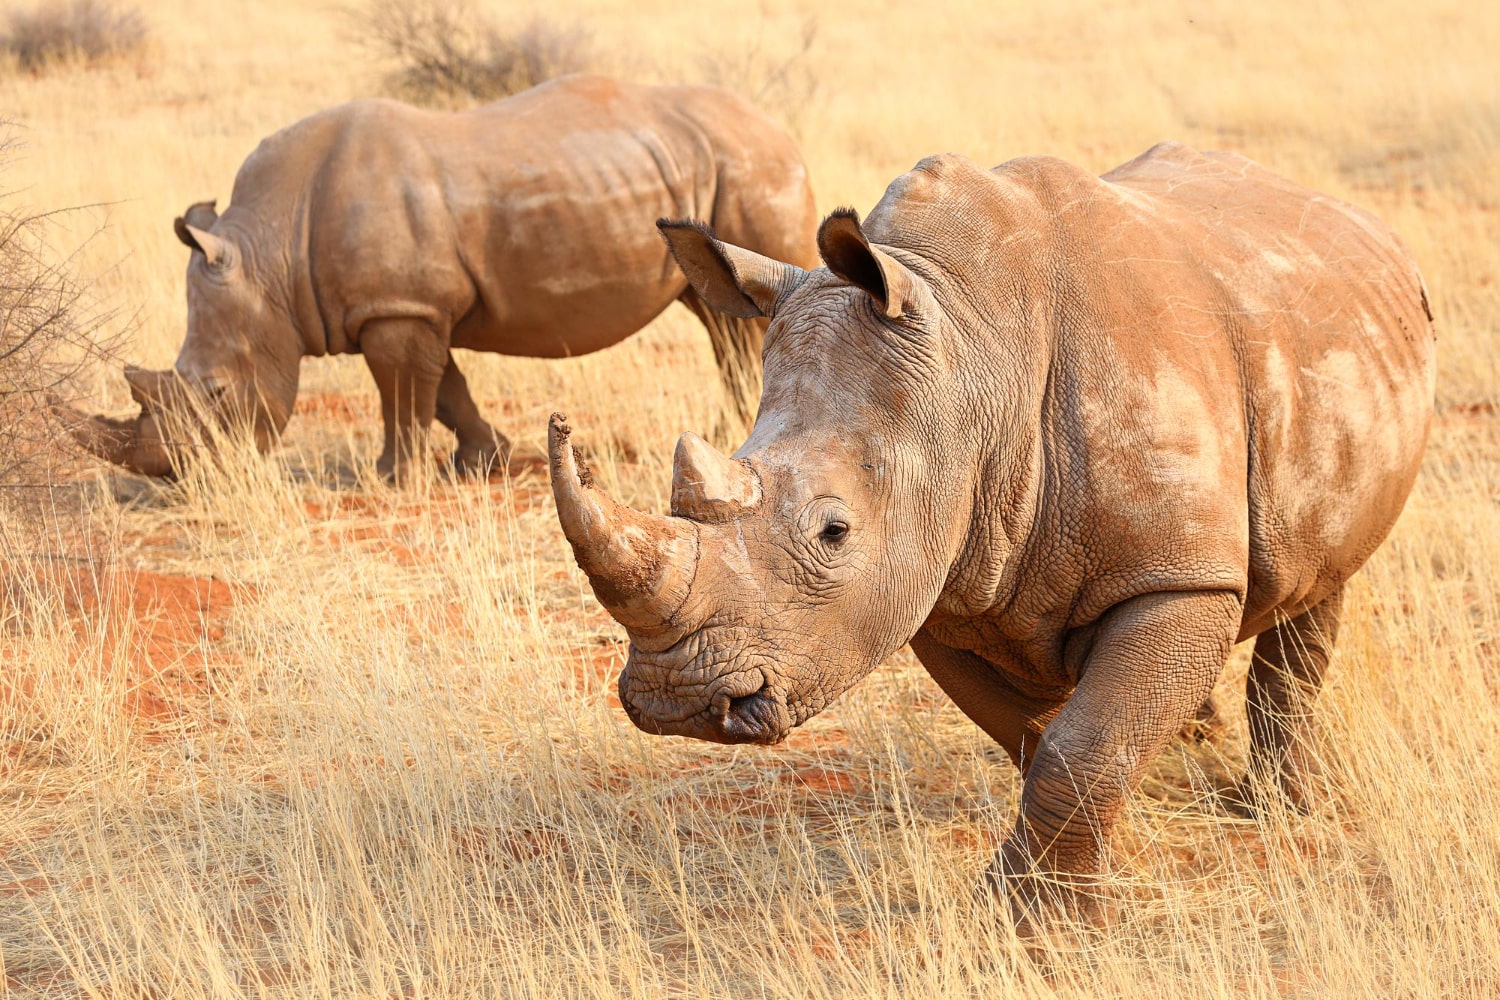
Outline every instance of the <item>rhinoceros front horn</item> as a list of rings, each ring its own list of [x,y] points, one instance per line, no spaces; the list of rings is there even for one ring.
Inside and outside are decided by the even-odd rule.
[[[729,458],[692,432],[686,432],[680,438],[675,451],[671,505],[672,514],[701,522],[718,523],[734,519],[756,507],[761,499],[761,483],[747,463]]]
[[[571,430],[562,414],[553,414],[548,424],[551,481],[559,519],[579,565],[588,576],[599,602],[638,640],[662,637],[683,630],[685,623],[675,620],[687,601],[695,575],[698,552],[697,527],[683,518],[643,514],[618,503],[597,487],[570,443]]]
[[[87,451],[107,461],[142,475],[170,478],[174,472],[170,456],[161,439],[153,417],[144,414],[132,420],[120,420],[82,413],[53,396],[49,400],[50,408],[74,440]]]

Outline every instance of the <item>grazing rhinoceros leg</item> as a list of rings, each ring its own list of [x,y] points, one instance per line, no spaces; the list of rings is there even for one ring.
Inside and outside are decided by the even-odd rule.
[[[1074,693],[1043,733],[1025,780],[1018,820],[998,859],[998,880],[1009,890],[1018,925],[1026,925],[1041,909],[1056,906],[1082,916],[1095,909],[1086,886],[1102,872],[1104,847],[1127,798],[1148,765],[1202,703],[1215,683],[1239,628],[1243,602],[1237,595],[1225,592],[1146,594],[1119,605],[1100,621]]]
[[[447,330],[440,336],[429,323],[417,319],[395,318],[369,321],[362,326],[359,338],[360,347],[380,393],[384,431],[384,447],[376,468],[382,476],[401,481],[422,469],[427,451],[427,436],[436,411],[438,388],[449,362]]]
[[[1024,776],[1028,771],[1044,730],[1065,699],[1039,699],[1027,696],[1005,681],[1000,671],[974,653],[945,646],[918,632],[909,643],[925,669],[965,715],[1001,745]]]
[[[510,441],[484,420],[471,396],[465,378],[450,353],[437,390],[435,414],[438,421],[456,434],[458,445],[452,457],[453,468],[456,474],[483,478],[495,469],[504,469],[508,463],[511,447]]]
[[[1239,805],[1249,807],[1253,802],[1253,779],[1276,780],[1289,802],[1299,808],[1307,804],[1308,781],[1317,774],[1311,744],[1312,706],[1320,689],[1338,631],[1343,598],[1342,588],[1315,606],[1261,634],[1256,641],[1251,668],[1247,678],[1247,714],[1251,738],[1250,773],[1235,794]]]
[[[691,285],[679,298],[699,319],[708,331],[721,379],[738,416],[748,425],[754,422],[761,389],[762,350],[767,320],[735,317],[710,309]]]

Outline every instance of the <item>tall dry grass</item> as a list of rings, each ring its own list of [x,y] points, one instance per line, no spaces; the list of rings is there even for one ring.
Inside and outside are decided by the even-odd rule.
[[[1241,649],[1218,691],[1232,723],[1216,744],[1175,746],[1158,761],[1119,830],[1108,931],[1062,935],[1028,958],[991,902],[971,891],[1013,816],[1018,784],[1002,754],[952,707],[904,652],[777,749],[727,748],[639,735],[610,700],[623,637],[589,595],[557,531],[541,460],[546,413],[566,409],[602,480],[628,501],[662,510],[675,434],[711,425],[723,407],[704,333],[679,309],[618,349],[566,362],[463,357],[481,406],[518,445],[511,483],[389,489],[372,472],[379,428],[373,387],[355,359],[310,361],[285,450],[199,468],[170,488],[105,473],[94,488],[94,517],[119,539],[103,569],[32,587],[38,610],[0,635],[0,970],[15,995],[321,996],[1007,996],[1492,997],[1500,944],[1500,674],[1500,422],[1495,415],[1500,319],[1500,107],[1495,104],[1500,13],[1486,8],[1208,3],[1125,10],[1076,2],[1027,9],[955,4],[820,7],[816,95],[799,127],[822,205],[872,205],[886,182],[927,153],[953,148],[990,161],[1045,150],[1103,170],[1164,137],[1246,152],[1288,175],[1375,208],[1401,231],[1423,264],[1441,331],[1440,415],[1423,475],[1397,531],[1354,582],[1330,685],[1320,705],[1328,796],[1312,814],[1229,819],[1210,795],[1244,760]],[[114,203],[65,225],[108,228],[89,247],[118,306],[142,311],[131,360],[165,366],[182,338],[184,251],[169,224],[188,202],[227,193],[234,168],[265,133],[317,108],[379,87],[389,67],[365,61],[343,39],[337,14],[286,2],[246,5],[228,32],[197,5],[171,0],[158,12],[166,53],[156,69],[0,81],[0,101],[27,125],[33,154],[18,168],[36,205]],[[658,0],[613,6],[561,0],[546,12],[661,78],[693,77],[715,45],[798,38],[808,10],[782,3],[733,19]],[[91,382],[98,406],[125,406],[119,373],[101,369]]]

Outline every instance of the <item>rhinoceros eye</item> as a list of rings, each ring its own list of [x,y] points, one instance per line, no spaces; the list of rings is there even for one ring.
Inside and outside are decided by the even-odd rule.
[[[822,530],[821,536],[824,541],[830,544],[837,544],[843,541],[849,530],[848,524],[840,520],[834,520],[827,523]]]

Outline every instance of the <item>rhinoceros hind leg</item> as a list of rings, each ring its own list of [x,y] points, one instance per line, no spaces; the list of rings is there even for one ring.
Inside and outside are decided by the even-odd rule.
[[[1211,743],[1224,730],[1225,724],[1211,696],[1204,700],[1191,719],[1183,725],[1179,735],[1182,740],[1195,743]]]
[[[507,469],[512,443],[503,435],[494,430],[492,440],[479,443],[461,443],[451,456],[453,473],[461,477],[482,480],[494,472]]]
[[[466,380],[450,353],[437,391],[436,418],[457,436],[458,446],[452,457],[453,470],[457,475],[483,479],[495,470],[505,470],[512,446],[508,438],[483,419],[469,391]]]
[[[384,427],[384,448],[376,466],[381,476],[404,482],[425,466],[428,434],[436,409],[438,387],[449,358],[446,333],[440,337],[428,323],[415,319],[399,318],[366,322],[360,333],[360,347],[379,390]]]
[[[1309,804],[1311,787],[1318,773],[1313,745],[1313,709],[1337,635],[1342,605],[1342,588],[1296,617],[1284,621],[1257,637],[1252,664],[1247,679],[1247,714],[1251,738],[1249,775],[1232,794],[1231,803],[1248,812],[1253,807],[1256,782],[1268,787],[1274,779],[1289,803],[1300,809]]]

